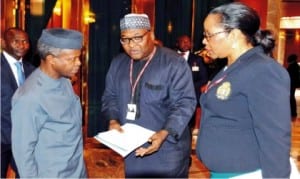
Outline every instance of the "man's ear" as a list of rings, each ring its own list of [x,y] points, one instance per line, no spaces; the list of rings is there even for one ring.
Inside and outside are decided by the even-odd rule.
[[[46,61],[51,64],[55,64],[56,59],[57,58],[52,55],[52,54],[48,54],[45,58]]]
[[[150,31],[150,35],[152,40],[155,40],[155,35],[153,31]]]

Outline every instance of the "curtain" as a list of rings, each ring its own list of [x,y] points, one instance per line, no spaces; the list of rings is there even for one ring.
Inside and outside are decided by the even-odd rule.
[[[233,2],[233,0],[156,0],[155,11],[156,18],[155,30],[156,38],[160,39],[167,47],[173,48],[176,42],[176,38],[181,35],[185,34],[191,37],[193,35],[193,39],[192,39],[194,46],[193,50],[195,51],[200,49],[204,46],[202,44],[203,34],[203,23],[204,19],[209,11],[210,10],[215,7],[229,2]],[[193,15],[193,3],[195,4],[194,11],[194,22],[192,17]],[[191,28],[194,23],[194,29]],[[194,34],[191,34],[193,30]]]
[[[192,0],[156,0],[155,9],[155,30],[156,38],[162,41],[166,47],[175,48],[176,38],[179,36],[185,34],[190,36],[191,34],[191,28],[192,10],[191,12],[192,6]]]
[[[91,11],[96,14],[96,22],[90,25],[89,50],[88,77],[88,129],[87,136],[91,137],[95,135],[99,132],[107,129],[107,122],[102,118],[101,113],[101,97],[103,93],[105,85],[105,77],[109,67],[111,61],[114,56],[121,52],[122,48],[119,41],[120,35],[120,30],[119,28],[120,20],[125,14],[130,13],[131,7],[131,0],[90,0]]]
[[[25,20],[26,22],[25,27],[25,31],[28,33],[31,47],[28,54],[27,53],[28,58],[33,65],[38,66],[40,62],[40,60],[37,54],[36,53],[36,47],[38,39],[39,38],[41,34],[43,29],[47,26],[49,20],[52,14],[52,11],[55,5],[57,0],[44,0],[44,14],[40,16],[34,16],[30,14],[30,0],[26,0],[25,2],[26,6],[24,7],[26,7],[25,12],[26,10],[25,16]]]

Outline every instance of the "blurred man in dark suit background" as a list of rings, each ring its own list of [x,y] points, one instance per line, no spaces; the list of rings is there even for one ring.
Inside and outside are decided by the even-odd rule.
[[[24,78],[28,77],[35,67],[30,64],[23,59],[30,47],[29,42],[28,36],[26,32],[20,29],[16,28],[9,28],[4,32],[3,37],[3,50],[1,54],[1,178],[6,178],[6,174],[10,163],[12,168],[16,172],[16,177],[19,177],[15,163],[12,155],[11,146],[11,99],[14,93],[19,86],[22,85]],[[21,63],[21,73],[18,73],[18,68],[15,64]]]

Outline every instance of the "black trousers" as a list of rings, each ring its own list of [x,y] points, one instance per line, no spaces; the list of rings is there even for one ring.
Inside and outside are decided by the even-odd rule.
[[[291,114],[292,117],[297,117],[297,107],[295,95],[295,91],[296,89],[292,87],[291,86],[290,99]]]
[[[19,178],[19,175],[17,169],[16,164],[13,157],[12,153],[11,144],[2,144],[1,142],[1,178],[6,178],[7,173],[9,165],[11,165],[11,167],[14,171],[16,175],[16,178]]]

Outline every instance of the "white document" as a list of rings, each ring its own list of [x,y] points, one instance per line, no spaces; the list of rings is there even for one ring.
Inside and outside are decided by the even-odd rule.
[[[135,124],[130,123],[126,123],[126,124],[120,127],[123,129],[123,132],[120,132],[114,129],[105,132],[101,132],[97,134],[94,138],[105,145],[112,149],[124,157],[126,156],[134,150],[142,145],[148,141],[148,140],[155,132]]]
[[[297,167],[296,162],[291,156],[290,158],[291,170],[290,179],[299,179],[300,177],[300,172]]]

